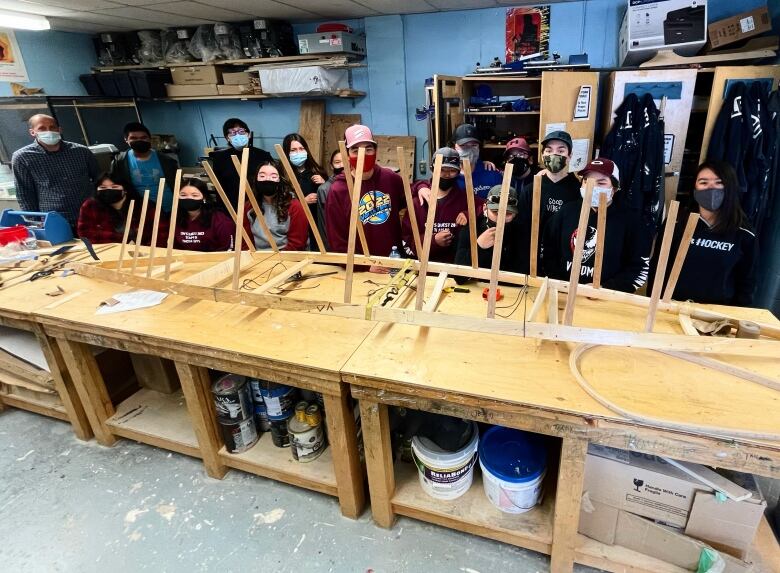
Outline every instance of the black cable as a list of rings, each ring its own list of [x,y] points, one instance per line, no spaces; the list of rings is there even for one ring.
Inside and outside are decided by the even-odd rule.
[[[270,276],[275,268],[281,265],[285,269],[287,269],[283,262],[278,262],[269,269],[258,274],[253,277],[247,278],[242,281],[240,290],[246,290],[250,291],[257,289],[270,279]],[[268,275],[265,279],[259,282],[255,279],[265,276],[263,275]]]

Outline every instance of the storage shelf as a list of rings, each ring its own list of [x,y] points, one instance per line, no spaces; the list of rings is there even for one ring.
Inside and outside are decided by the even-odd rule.
[[[514,82],[525,81],[541,81],[541,76],[529,77],[522,76],[518,77],[496,76],[490,75],[486,75],[484,76],[462,76],[462,81],[487,82],[503,82],[510,81]]]
[[[349,59],[363,59],[362,55],[343,53],[334,53],[324,54],[317,54],[277,57],[229,60],[219,60],[208,62],[193,62],[151,65],[145,64],[113,66],[93,66],[91,70],[99,72],[106,72],[128,70],[157,69],[161,69],[210,65],[245,66],[269,63],[278,63],[293,62],[325,60],[336,57],[345,57]]]
[[[464,112],[464,115],[498,116],[505,116],[509,115],[513,116],[524,115],[540,115],[540,111],[529,111],[521,112],[508,111],[504,112]]]
[[[366,92],[352,90],[348,90],[341,93],[331,94],[292,95],[249,95],[228,95],[186,96],[157,98],[151,101],[164,101],[168,102],[183,101],[198,101],[221,100],[245,100],[249,101],[258,100],[313,97],[311,98],[326,97],[335,97],[347,99],[352,98],[364,97]]]

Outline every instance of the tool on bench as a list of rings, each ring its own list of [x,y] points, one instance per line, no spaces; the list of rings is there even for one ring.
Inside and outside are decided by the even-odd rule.
[[[490,288],[488,287],[487,287],[483,289],[482,296],[483,300],[488,300]],[[502,300],[503,296],[500,290],[500,288],[496,288],[496,301],[498,301]]]
[[[290,277],[284,284],[301,281],[307,280],[313,278],[317,278],[337,274],[337,271],[330,271],[312,274],[304,275],[299,271]]]
[[[5,209],[0,216],[0,227],[9,227],[20,225],[30,230],[38,241],[46,241],[53,245],[64,243],[73,239],[73,233],[70,225],[64,217],[55,211],[45,212],[24,211]]]
[[[452,286],[448,287],[444,287],[443,292],[448,293],[457,292],[462,293],[466,293],[470,292],[470,289],[466,287],[456,286]]]

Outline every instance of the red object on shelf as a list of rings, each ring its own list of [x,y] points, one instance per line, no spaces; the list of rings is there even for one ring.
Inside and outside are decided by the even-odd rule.
[[[345,24],[332,22],[319,25],[316,29],[316,33],[339,32],[353,33],[353,29],[349,26]]]
[[[28,236],[28,231],[26,227],[22,225],[16,225],[14,226],[0,229],[0,245],[5,245],[11,243],[24,241]]]

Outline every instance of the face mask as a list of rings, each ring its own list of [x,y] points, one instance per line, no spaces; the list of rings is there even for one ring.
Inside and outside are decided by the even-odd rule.
[[[445,191],[446,191],[452,188],[456,181],[456,178],[440,178],[439,183],[439,189]]]
[[[567,159],[565,156],[557,154],[543,156],[543,161],[546,169],[552,173],[558,173],[563,170],[567,163]]]
[[[203,200],[194,199],[190,198],[180,198],[179,201],[179,207],[185,211],[190,212],[195,211],[203,207],[204,203]]]
[[[694,200],[703,208],[709,211],[716,211],[721,207],[725,197],[725,189],[721,188],[706,188],[708,189],[696,190],[694,192]]]
[[[610,206],[613,196],[614,192],[613,188],[609,187],[604,187],[594,186],[591,201],[591,207],[598,208],[599,204],[599,196],[603,194],[606,196],[606,204]],[[584,199],[586,191],[586,187],[581,187],[580,192],[582,198]]]
[[[230,137],[230,142],[233,147],[239,149],[243,148],[247,146],[249,142],[249,136],[246,134],[237,134]]]
[[[260,193],[264,196],[272,196],[276,195],[278,191],[280,186],[280,182],[276,181],[266,180],[261,181],[256,181],[255,187],[256,191]]]
[[[104,188],[97,188],[97,199],[104,203],[104,204],[111,205],[120,201],[124,196],[124,189],[111,188],[108,187]]]
[[[144,154],[151,150],[151,142],[143,140],[136,140],[129,143],[129,145],[134,152]]]
[[[37,132],[36,137],[42,144],[53,146],[58,144],[61,140],[61,135],[59,132],[49,131],[42,132]]]
[[[333,172],[334,176],[337,175],[341,174],[344,170],[344,167],[335,167],[337,168],[333,168]]]
[[[302,165],[307,161],[308,155],[306,151],[300,151],[298,152],[292,152],[289,156],[291,163],[297,167]]]
[[[479,158],[480,149],[479,146],[472,146],[474,147],[465,148],[458,151],[459,155],[462,160],[468,159],[472,166],[473,169]]]
[[[370,171],[374,168],[376,161],[376,155],[370,155],[366,154],[364,161],[364,173]],[[352,169],[355,170],[357,166],[357,157],[349,156],[349,162]]]
[[[528,160],[524,158],[520,157],[513,157],[507,162],[514,166],[513,173],[517,175],[522,175],[528,169],[529,165]]]

